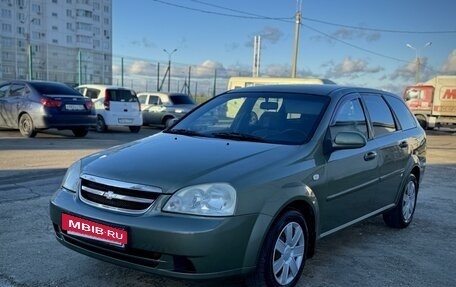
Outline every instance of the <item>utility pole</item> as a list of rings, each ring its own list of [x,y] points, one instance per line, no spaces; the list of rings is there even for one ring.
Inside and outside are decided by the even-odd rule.
[[[168,67],[167,71],[168,75],[168,92],[170,92],[170,87],[171,71],[171,58],[172,54],[176,52],[177,50],[177,48],[173,50],[174,51],[169,52],[165,49],[163,49],[164,52],[168,54]]]
[[[301,15],[302,17],[301,11],[301,7],[302,3],[301,0],[297,0],[297,6],[298,4],[297,10],[295,16],[295,32],[294,47],[294,51],[292,65],[292,71],[291,76],[292,78],[296,78],[297,65],[298,51],[299,41],[299,37],[301,21]]]

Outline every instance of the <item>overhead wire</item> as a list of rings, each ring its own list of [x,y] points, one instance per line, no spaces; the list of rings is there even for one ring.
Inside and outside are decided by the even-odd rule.
[[[237,18],[263,20],[272,20],[290,23],[295,23],[294,17],[270,17],[254,13],[247,12],[214,4],[199,0],[189,0],[192,2],[201,4],[212,7],[237,13],[240,14],[232,14],[219,12],[196,8],[168,2],[163,0],[153,0],[153,1],[166,5],[188,10],[209,14]],[[381,29],[347,25],[343,24],[338,24],[326,21],[303,17],[300,19],[319,23],[352,29],[371,31],[390,33],[401,33],[430,34],[434,33],[438,34],[447,33],[456,33],[456,31],[449,30],[445,31],[418,31],[396,30]],[[324,36],[330,39],[370,54],[404,63],[409,63],[409,61],[390,56],[368,49],[359,46],[338,38],[306,24],[300,23],[300,25],[306,28]],[[243,14],[245,15],[238,15]]]

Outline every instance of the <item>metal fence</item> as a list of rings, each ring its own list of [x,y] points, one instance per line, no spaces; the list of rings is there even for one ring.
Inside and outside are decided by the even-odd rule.
[[[33,43],[29,46],[14,38],[3,38],[1,48],[0,81],[19,79],[47,80],[62,82],[74,86],[80,84],[110,84],[132,88],[137,92],[148,91],[182,92],[187,93],[194,97],[210,97],[226,90],[228,78],[232,76],[246,76],[251,75],[249,71],[238,69],[228,70],[215,62],[207,61],[201,65],[187,64],[115,55],[76,48],[65,47],[43,43]]]

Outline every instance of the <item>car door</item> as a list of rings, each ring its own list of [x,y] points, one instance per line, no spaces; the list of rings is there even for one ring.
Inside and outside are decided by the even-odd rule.
[[[365,217],[373,211],[372,198],[378,185],[378,173],[379,159],[377,155],[377,149],[374,142],[370,138],[370,133],[368,128],[367,119],[358,94],[351,94],[341,100],[337,107],[328,131],[328,135],[333,143],[337,134],[344,132],[356,132],[361,134],[367,139],[365,147],[358,148],[335,150],[330,153],[326,163],[326,186],[318,191],[320,214],[321,229],[320,231],[322,237]]]
[[[0,87],[0,127],[9,127],[9,118],[8,120],[9,111],[7,111],[7,107],[9,109],[8,99],[9,97],[10,84],[5,84],[1,86]]]
[[[371,122],[374,140],[379,159],[381,163],[379,167],[380,178],[379,187],[375,193],[374,200],[375,207],[378,209],[395,203],[399,187],[404,175],[405,165],[406,167],[409,154],[409,144],[406,134],[400,131],[389,106],[386,102],[381,94],[371,94],[365,93],[361,95]]]
[[[2,121],[5,127],[18,128],[18,119],[19,111],[26,110],[31,105],[27,101],[25,97],[25,84],[19,83],[13,83],[7,86],[9,87],[4,87],[5,91],[6,92],[1,104],[2,108],[1,112],[2,116]]]
[[[148,111],[147,115],[148,123],[157,125],[163,123],[161,122],[162,118],[162,112],[164,108],[161,100],[159,96],[157,95],[150,95],[147,103],[148,105],[147,111]]]

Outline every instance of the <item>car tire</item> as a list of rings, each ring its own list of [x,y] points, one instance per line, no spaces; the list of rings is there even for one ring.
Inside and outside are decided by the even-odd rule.
[[[32,138],[36,136],[37,132],[34,126],[34,124],[32,118],[27,114],[22,114],[19,120],[19,129],[21,134],[26,137]]]
[[[142,126],[129,126],[130,131],[133,133],[138,133],[140,131],[141,127]]]
[[[104,120],[102,116],[98,116],[97,118],[96,127],[96,131],[102,133],[102,132],[106,132],[107,131],[107,127]]]
[[[286,286],[288,287],[295,286],[302,274],[307,253],[308,233],[307,224],[302,214],[295,210],[288,210],[279,217],[272,225],[267,235],[261,251],[256,271],[251,276],[246,279],[246,286]]]
[[[429,128],[429,127],[426,116],[422,115],[416,115],[416,118],[421,127],[425,130],[428,130]]]
[[[85,137],[88,133],[88,128],[82,127],[78,127],[80,128],[74,128],[72,129],[72,133],[73,133],[75,137]]]
[[[164,122],[164,128],[166,128],[170,127],[173,123],[175,119],[176,118],[170,117],[169,117],[165,119]]]
[[[388,211],[383,214],[383,219],[386,224],[391,227],[396,228],[404,228],[408,226],[411,222],[415,211],[417,198],[418,188],[418,182],[416,178],[413,174],[410,174],[404,187],[401,193],[400,199],[395,208]]]

